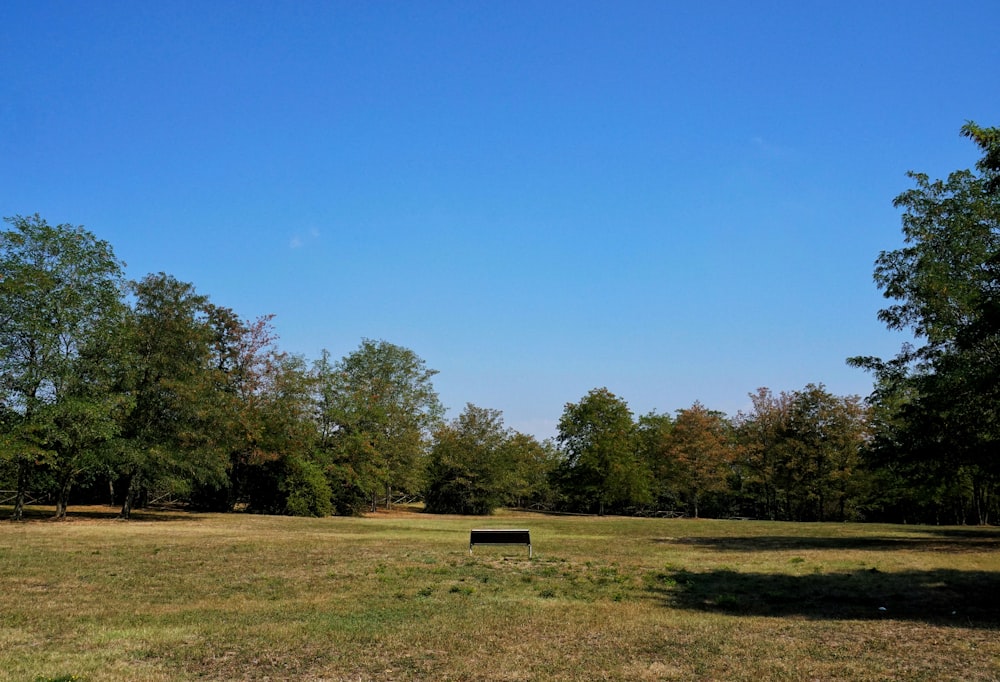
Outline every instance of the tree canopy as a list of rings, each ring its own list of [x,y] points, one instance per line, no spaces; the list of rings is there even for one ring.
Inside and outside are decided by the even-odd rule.
[[[871,357],[851,358],[850,363],[873,370],[877,383],[872,399],[882,410],[875,452],[882,462],[905,467],[912,473],[953,481],[968,480],[978,520],[985,523],[1000,477],[1000,460],[997,456],[1000,434],[1000,306],[1000,168],[998,164],[998,130],[967,123],[961,133],[976,142],[982,154],[976,169],[955,171],[944,180],[932,180],[924,174],[910,173],[916,186],[896,197],[895,205],[903,210],[902,227],[905,245],[899,249],[883,252],[876,261],[875,282],[892,302],[878,314],[890,329],[909,330],[915,339],[890,360]]]
[[[7,429],[0,443],[0,454],[16,468],[16,495],[14,518],[22,518],[25,489],[35,470],[33,463],[42,463],[56,475],[59,489],[57,516],[65,513],[66,496],[89,451],[116,434],[115,412],[122,401],[103,390],[106,357],[99,351],[122,318],[123,269],[109,245],[83,228],[66,225],[51,226],[38,216],[6,218],[12,229],[0,233],[0,401],[7,415]]]
[[[603,513],[610,508],[619,508],[647,502],[650,498],[648,469],[639,456],[637,432],[631,411],[625,401],[604,388],[592,390],[577,403],[568,403],[559,422],[558,441],[565,457],[560,473],[564,488],[578,506]]]

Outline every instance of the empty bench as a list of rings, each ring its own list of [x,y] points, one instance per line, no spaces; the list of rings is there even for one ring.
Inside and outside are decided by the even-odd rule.
[[[473,547],[478,544],[507,545],[527,545],[529,553],[529,559],[532,558],[532,547],[530,537],[530,531],[527,529],[472,529],[470,532],[470,554],[472,554]]]

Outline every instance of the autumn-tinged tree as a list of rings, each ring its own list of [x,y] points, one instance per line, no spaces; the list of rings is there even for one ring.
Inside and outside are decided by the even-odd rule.
[[[31,478],[42,464],[54,474],[57,491],[57,518],[65,515],[69,491],[76,477],[89,466],[99,447],[118,431],[115,416],[123,401],[109,390],[104,356],[100,351],[122,316],[122,265],[112,253],[111,246],[83,228],[64,225],[51,226],[38,216],[6,218],[12,229],[0,233],[0,406],[6,416],[0,436],[0,457],[9,461],[16,473],[16,494],[13,518],[22,518],[25,492]]]
[[[822,385],[811,384],[798,391],[775,394],[765,387],[750,395],[754,407],[748,412],[739,414],[733,422],[739,447],[735,469],[741,489],[735,490],[741,505],[755,515],[771,519],[796,520],[861,519],[863,507],[868,504],[871,476],[864,463],[863,456],[869,441],[868,411],[857,396],[840,397],[832,394]]]
[[[229,453],[227,480],[220,488],[201,489],[198,502],[217,508],[231,510],[239,504],[276,513],[287,513],[286,500],[278,494],[285,471],[304,469],[292,467],[290,462],[311,459],[315,430],[311,418],[311,381],[304,361],[279,351],[276,344],[277,335],[271,323],[273,316],[264,316],[252,321],[242,320],[229,308],[207,305],[206,312],[212,335],[210,364],[218,381],[219,401],[226,404],[225,421],[218,424],[225,429]],[[329,509],[329,500],[320,508]],[[251,492],[259,499],[251,499]]]
[[[572,506],[596,511],[602,514],[608,509],[647,504],[650,500],[648,468],[640,456],[635,423],[627,403],[604,388],[591,390],[579,403],[567,403],[558,425],[558,441],[564,457],[558,476],[562,492]]]
[[[734,445],[730,427],[723,413],[708,409],[699,402],[695,402],[690,408],[678,410],[669,439],[669,454],[676,463],[677,480],[681,492],[687,501],[692,515],[697,518],[702,504],[707,496],[726,492],[735,456]]]

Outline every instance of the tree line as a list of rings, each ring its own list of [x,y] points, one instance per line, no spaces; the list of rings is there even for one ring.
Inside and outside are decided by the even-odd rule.
[[[879,316],[890,328],[912,330],[915,340],[891,360],[859,356],[848,361],[875,373],[876,389],[868,399],[832,395],[821,383],[777,394],[763,387],[750,395],[750,409],[731,417],[697,403],[669,414],[634,415],[625,400],[600,387],[564,407],[555,439],[542,441],[504,426],[502,412],[470,404],[449,421],[432,384],[436,372],[411,350],[382,340],[364,339],[356,350],[337,360],[324,351],[315,362],[280,350],[270,315],[251,321],[162,272],[129,282],[111,246],[80,226],[50,225],[39,216],[6,218],[9,228],[0,233],[0,489],[11,490],[12,518],[22,519],[27,492],[42,492],[53,500],[56,517],[63,517],[71,500],[119,504],[122,515],[164,493],[200,509],[303,515],[355,514],[398,499],[419,498],[432,513],[489,514],[502,505],[588,513],[629,513],[797,520],[873,520],[985,524],[997,514],[1000,461],[997,457],[1000,290],[998,130],[969,123],[962,130],[984,153],[975,171],[958,171],[942,182],[911,173],[917,187],[898,196],[906,246],[878,256],[874,281],[893,302]]]

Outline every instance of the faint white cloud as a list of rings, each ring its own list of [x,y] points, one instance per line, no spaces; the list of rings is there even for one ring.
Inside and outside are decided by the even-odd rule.
[[[755,150],[764,155],[771,157],[787,156],[791,151],[789,148],[778,145],[760,136],[755,136],[750,139],[751,144]]]
[[[300,233],[295,233],[290,240],[289,245],[289,249],[299,249],[306,245],[307,242],[311,242],[317,240],[320,235],[320,230],[314,227],[307,230],[304,236]]]

